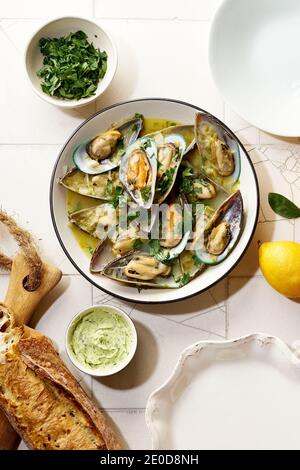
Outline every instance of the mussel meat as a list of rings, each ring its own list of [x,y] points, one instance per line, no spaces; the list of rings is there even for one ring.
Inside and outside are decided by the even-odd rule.
[[[124,187],[138,206],[147,209],[151,208],[154,196],[157,167],[157,147],[154,140],[146,137],[143,137],[127,148],[125,154],[122,158],[120,166],[119,175],[120,180]]]
[[[87,145],[87,152],[90,157],[96,161],[100,161],[107,158],[112,154],[116,147],[118,142],[122,136],[121,132],[116,129],[111,129],[100,134],[90,141]]]
[[[219,225],[215,226],[209,234],[206,247],[209,254],[217,256],[221,254],[225,249],[230,241],[231,235],[230,226],[227,221],[222,221]]]
[[[155,258],[146,254],[136,254],[129,262],[124,269],[124,272],[127,277],[139,280],[147,281],[152,280],[160,276],[165,277],[170,275],[171,271],[171,267],[161,262]]]
[[[102,274],[108,278],[139,287],[143,286],[147,287],[170,288],[174,288],[178,287],[178,283],[176,281],[182,274],[179,263],[175,260],[171,265],[165,264],[147,252],[133,250],[127,254],[107,264],[103,269]]]
[[[164,225],[163,230],[163,237],[160,241],[160,245],[165,248],[172,248],[176,246],[180,242],[182,238],[183,222],[182,208],[179,204],[173,203],[168,206],[168,207],[164,215],[163,221]]]

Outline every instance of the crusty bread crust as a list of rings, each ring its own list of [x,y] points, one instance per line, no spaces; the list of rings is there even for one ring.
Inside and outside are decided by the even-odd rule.
[[[121,445],[105,418],[102,412],[98,410],[66,367],[55,350],[51,342],[44,336],[29,328],[25,327],[21,339],[6,353],[6,362],[0,365],[0,406],[13,426],[31,449],[82,450],[94,449],[113,450],[120,449]]]

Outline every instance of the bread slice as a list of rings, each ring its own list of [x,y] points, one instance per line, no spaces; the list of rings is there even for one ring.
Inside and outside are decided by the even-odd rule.
[[[93,449],[112,450],[122,449],[120,443],[103,414],[89,398],[64,364],[48,338],[27,327],[12,326],[5,329],[0,336],[9,335],[9,348],[5,352],[5,361],[0,361],[0,406],[15,429],[31,449],[44,450],[89,450]],[[9,320],[13,326],[13,319]]]

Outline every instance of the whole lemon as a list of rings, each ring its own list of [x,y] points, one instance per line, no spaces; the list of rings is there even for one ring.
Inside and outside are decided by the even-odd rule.
[[[300,298],[300,244],[295,242],[287,241],[280,241],[276,242],[263,242],[259,249],[259,261],[262,272],[269,284],[280,293],[291,298]]]

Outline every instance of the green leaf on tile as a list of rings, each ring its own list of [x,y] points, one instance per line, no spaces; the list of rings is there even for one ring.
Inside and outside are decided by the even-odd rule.
[[[300,216],[300,208],[298,207],[291,201],[284,196],[280,194],[276,193],[269,193],[269,194],[268,198],[269,204],[275,213],[279,215],[288,219],[292,219],[299,218]]]

